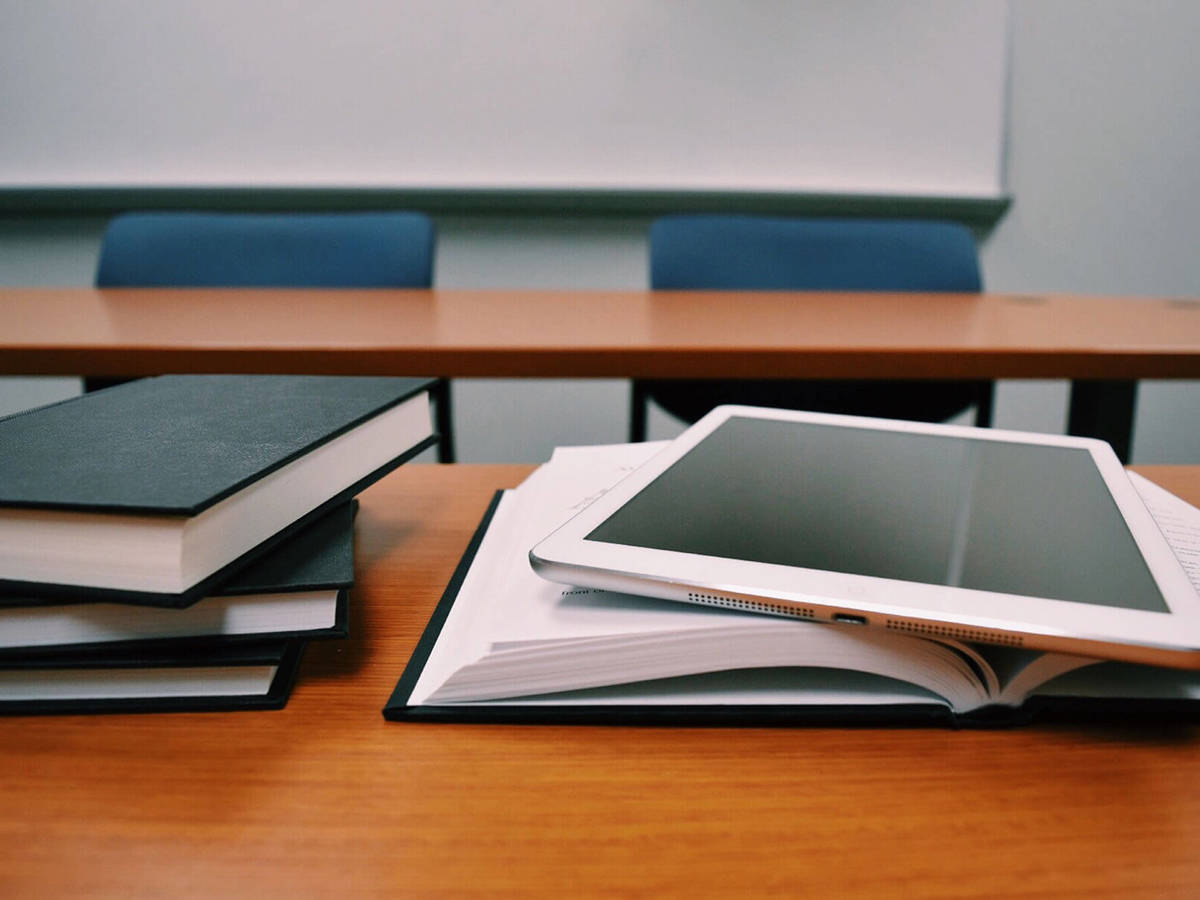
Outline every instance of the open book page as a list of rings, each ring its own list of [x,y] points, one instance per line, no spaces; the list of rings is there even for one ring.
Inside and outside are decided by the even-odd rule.
[[[902,679],[917,688],[885,687],[886,702],[931,702],[931,692],[958,710],[980,705],[990,693],[962,653],[940,643],[907,636],[814,624],[714,607],[678,603],[604,591],[571,589],[539,578],[528,565],[527,549],[655,452],[655,445],[565,449],[503,498],[434,649],[410,698],[410,704],[472,702],[592,688],[721,670],[761,667],[832,667]],[[837,703],[879,702],[881,684],[859,677]],[[758,703],[832,702],[825,690],[816,701],[809,678],[782,702],[777,691],[767,692]],[[729,703],[748,703],[743,689],[727,694]],[[625,691],[626,702],[638,702],[635,692]]]
[[[1200,510],[1141,475],[1130,471],[1130,479],[1160,528],[1193,585],[1200,591]]]
[[[891,678],[845,669],[821,669],[808,667],[730,670],[651,680],[550,694],[471,702],[470,706],[559,707],[648,707],[712,706],[738,708],[761,706],[817,707],[879,707],[920,704],[950,707],[949,702],[931,691]]]
[[[1044,653],[999,647],[988,647],[981,650],[996,673],[1002,688],[996,699],[1002,705],[1019,706],[1030,694],[1041,693],[1076,696],[1169,697],[1200,697],[1200,674],[1121,663],[1056,653]],[[1129,472],[1130,480],[1151,513],[1193,584],[1200,592],[1200,510],[1137,473]]]
[[[1099,660],[1086,657],[999,646],[980,646],[979,651],[995,674],[999,687],[993,695],[993,701],[999,705],[1018,706],[1039,686],[1067,672],[1096,664]]]
[[[918,685],[947,700],[954,709],[968,709],[982,704],[981,689],[977,676],[959,655],[939,643],[904,637],[898,641],[892,635],[786,620],[772,621],[760,616],[765,622],[748,627],[730,627],[626,637],[622,640],[606,640],[494,653],[459,669],[429,697],[430,702],[466,701],[541,694],[726,670],[794,667],[841,668],[893,678]]]
[[[413,705],[456,703],[607,703],[854,704],[940,701],[959,712],[994,703],[1016,706],[1039,687],[1097,663],[1088,658],[986,647],[810,623],[721,608],[678,603],[599,590],[569,588],[539,578],[528,565],[527,550],[660,449],[662,444],[561,448],[521,486],[505,494],[409,702]],[[1152,512],[1169,512],[1172,546],[1200,547],[1200,511],[1146,481],[1156,495]],[[773,678],[749,674],[771,666]]]

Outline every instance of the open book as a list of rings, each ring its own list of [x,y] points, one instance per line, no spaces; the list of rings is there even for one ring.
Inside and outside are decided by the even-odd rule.
[[[572,589],[540,579],[529,567],[527,549],[663,446],[639,444],[560,449],[518,488],[498,496],[384,712],[386,717],[487,720],[705,721],[914,719],[1016,721],[1046,710],[1188,710],[1200,696],[1200,673],[1166,670],[1058,654],[924,638],[587,589]],[[1138,475],[1130,475],[1196,584],[1200,587],[1200,511]]]

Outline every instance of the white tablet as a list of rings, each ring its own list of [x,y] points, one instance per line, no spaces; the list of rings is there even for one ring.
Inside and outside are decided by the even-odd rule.
[[[531,551],[531,564],[548,580],[676,600],[912,633],[1200,669],[1200,599],[1109,445],[1092,439],[728,406],[713,411]]]

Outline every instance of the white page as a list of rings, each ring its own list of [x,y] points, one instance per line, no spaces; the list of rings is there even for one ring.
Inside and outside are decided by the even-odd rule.
[[[660,675],[704,670],[703,655],[688,651],[689,660],[665,661],[657,642],[676,643],[679,636],[694,634],[693,640],[706,641],[706,631],[720,634],[713,648],[717,655],[735,632],[759,642],[765,632],[768,644],[782,643],[776,665],[786,664],[808,644],[817,647],[831,641],[826,663],[880,667],[919,676],[918,659],[935,656],[955,674],[934,676],[937,686],[960,699],[973,692],[974,679],[960,657],[938,644],[904,636],[849,632],[826,632],[825,626],[736,611],[593,590],[577,590],[541,579],[528,564],[528,548],[602,494],[660,446],[620,445],[583,448],[559,448],[553,458],[503,499],[409,702],[424,704],[459,670],[475,671],[483,681],[512,667],[518,674],[538,660],[554,671],[572,671],[587,651],[595,660],[630,651],[630,666],[643,659],[664,670]],[[757,643],[730,665],[744,666],[762,658],[764,644]],[[796,641],[794,629],[820,629],[821,642]],[[841,697],[842,702],[856,702],[853,697]]]
[[[1129,472],[1130,478],[1194,586],[1200,591],[1200,509],[1194,506],[1135,472]]]
[[[474,701],[597,688],[652,679],[705,674],[720,670],[781,669],[803,667],[851,670],[894,678],[922,686],[951,702],[955,709],[968,709],[985,702],[987,694],[964,660],[941,643],[869,630],[775,620],[760,615],[758,624],[727,628],[691,629],[606,640],[549,645],[520,652],[501,652],[460,668],[426,698],[432,703]]]
[[[0,671],[0,702],[90,699],[164,698],[169,697],[218,697],[267,694],[277,671],[276,665],[161,668],[69,669],[32,669]]]
[[[483,627],[488,624],[488,617],[480,613],[486,608],[488,595],[496,592],[495,586],[505,583],[496,579],[495,570],[511,556],[511,535],[508,527],[515,504],[515,492],[507,492],[501,499],[443,626],[434,649],[427,660],[410,697],[410,703],[419,704],[435,688],[450,676],[456,669],[485,655],[490,647]]]
[[[509,700],[479,701],[470,705],[490,706],[551,707],[567,704],[574,706],[669,706],[692,705],[733,706],[774,705],[828,707],[840,705],[875,706],[936,703],[947,706],[945,699],[918,686],[856,671],[806,668],[785,670],[729,671],[613,686],[546,697],[534,697]]]
[[[539,578],[528,564],[527,550],[665,445],[634,445],[558,448],[552,458],[505,498],[409,703],[426,703],[446,681],[455,682],[454,674],[465,668],[465,682],[528,678],[545,671],[550,685],[555,671],[571,671],[572,664],[617,654],[636,669],[639,659],[655,659],[661,642],[708,642],[707,634],[734,635],[823,626],[718,608],[678,603],[590,589],[573,589]],[[1158,503],[1148,503],[1157,516],[1164,510],[1175,534],[1171,544],[1186,551],[1188,539],[1194,551],[1200,550],[1200,511],[1136,476],[1135,484]],[[783,692],[791,699],[780,701],[778,693],[716,687],[714,682],[704,689],[704,701],[688,690],[657,686],[653,691],[693,702],[751,702],[794,702],[811,701],[810,687]],[[664,702],[629,688],[593,689],[587,697],[543,699],[538,703]],[[921,641],[928,650],[884,652],[873,667],[902,671],[930,652],[939,657],[948,652],[934,643]],[[832,692],[838,699],[825,702],[885,702],[884,696],[913,698],[909,688],[861,690],[861,684],[849,693]],[[876,651],[851,641],[842,651],[846,665],[856,664],[860,655],[870,661]],[[629,642],[652,650],[639,658]],[[963,694],[952,685],[950,691],[963,703]],[[720,653],[720,637],[713,648]],[[775,664],[788,665],[781,656]]]
[[[206,635],[236,635],[266,633],[278,631],[308,631],[333,627],[336,620],[337,590],[205,598],[189,607],[181,609],[134,606],[114,603],[81,603],[56,606],[31,606],[0,609],[0,648],[31,647]]]
[[[443,628],[437,644],[417,682],[409,702],[419,704],[458,668],[481,658],[492,649],[492,642],[567,640],[633,632],[674,631],[685,627],[706,627],[725,611],[598,591],[575,594],[571,588],[542,579],[534,573],[528,562],[528,549],[660,449],[662,444],[633,444],[614,447],[559,448],[550,463],[539,468],[517,488],[504,494]],[[566,611],[559,605],[568,593]],[[761,621],[761,616],[750,616],[750,621]]]
[[[490,619],[487,630],[494,642],[565,640],[603,635],[640,634],[724,625],[739,621],[760,625],[762,615],[679,603],[601,590],[573,588],[543,579],[533,571],[528,561],[528,550],[653,454],[658,447],[634,444],[606,447],[561,449],[518,489],[523,515],[509,526],[513,549],[500,576],[504,589],[488,607]]]

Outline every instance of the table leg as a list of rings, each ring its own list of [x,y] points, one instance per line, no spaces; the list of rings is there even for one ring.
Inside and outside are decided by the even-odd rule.
[[[1071,388],[1067,430],[1069,434],[1099,438],[1109,442],[1122,463],[1129,463],[1138,382],[1119,380],[1087,380],[1073,382]]]

